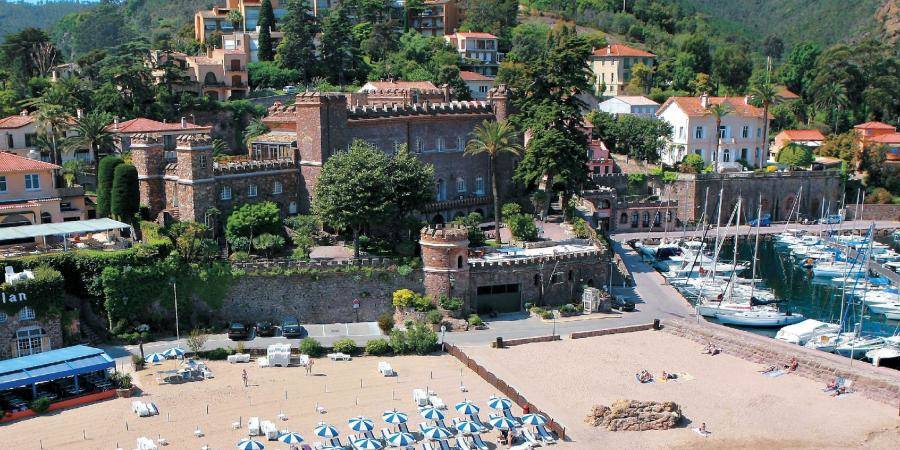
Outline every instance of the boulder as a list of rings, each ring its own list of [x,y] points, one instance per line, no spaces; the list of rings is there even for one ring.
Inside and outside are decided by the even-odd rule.
[[[612,431],[666,430],[677,426],[682,417],[680,407],[673,402],[663,402],[624,400],[617,400],[609,406],[595,405],[584,421],[592,426],[603,426]]]

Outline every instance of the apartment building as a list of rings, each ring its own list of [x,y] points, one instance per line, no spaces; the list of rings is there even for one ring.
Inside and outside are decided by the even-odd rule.
[[[698,97],[671,97],[659,108],[657,116],[671,125],[672,134],[660,156],[663,163],[673,165],[681,161],[686,154],[693,153],[701,156],[706,163],[715,165],[720,169],[740,169],[739,159],[746,161],[749,165],[758,167],[767,161],[767,136],[763,136],[763,130],[766,119],[763,109],[750,105],[747,97],[711,97],[703,95]],[[718,130],[716,130],[716,120],[708,110],[712,105],[728,103],[730,111],[722,120]],[[717,140],[719,149],[717,153]]]
[[[35,118],[23,110],[20,114],[6,117],[0,118],[0,152],[7,152],[22,156],[44,161],[51,161],[51,154],[38,145],[38,124]],[[72,149],[60,145],[61,157],[62,162],[77,159],[87,163],[94,160],[90,149]],[[66,132],[67,136],[73,136],[75,132]]]
[[[261,6],[261,0],[226,0],[225,6],[216,6],[212,10],[198,11],[195,15],[194,25],[195,31],[195,38],[205,44],[213,35],[222,34],[222,48],[226,50],[233,50],[239,48],[246,43],[246,51],[250,62],[258,61],[258,25]],[[287,2],[283,0],[271,0],[276,23],[271,31],[271,36],[276,45],[283,35],[279,30],[279,22],[288,13],[285,7]],[[324,13],[334,0],[310,0],[311,11]],[[230,20],[229,13],[234,10],[239,11],[241,20],[235,23]]]
[[[444,39],[454,47],[463,59],[462,69],[474,72],[489,77],[495,77],[502,57],[498,50],[498,38],[490,33],[474,32],[458,32],[454,34],[444,36]]]
[[[494,87],[494,78],[470,71],[460,71],[460,76],[466,85],[472,98],[476,100],[482,100],[487,98],[487,93]]]
[[[859,147],[861,151],[866,151],[867,149],[879,146],[884,146],[888,149],[887,158],[887,163],[892,164],[900,164],[900,134],[894,126],[881,122],[867,122],[853,127],[858,136]]]
[[[594,77],[594,88],[595,94],[604,97],[622,95],[625,87],[631,79],[631,69],[639,63],[652,67],[657,56],[652,53],[620,44],[611,44],[599,49],[594,49],[590,57],[589,65]]]
[[[825,140],[825,136],[818,130],[805,130],[794,129],[790,130],[783,130],[775,136],[769,150],[769,161],[777,161],[778,154],[782,148],[792,143],[807,147],[814,148],[821,146]]]
[[[462,21],[462,9],[460,4],[460,0],[426,0],[423,4],[421,9],[417,10],[409,9],[407,20],[410,28],[415,30],[425,36],[443,36],[453,34],[457,29]]]
[[[65,187],[57,186],[58,172],[61,166],[6,152],[0,152],[0,228],[8,227],[88,219],[88,210],[85,200],[84,191],[81,186]]]

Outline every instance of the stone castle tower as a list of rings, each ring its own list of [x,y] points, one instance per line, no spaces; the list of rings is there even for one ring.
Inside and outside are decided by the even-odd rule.
[[[469,291],[468,238],[468,232],[466,228],[457,225],[450,224],[446,225],[428,226],[422,229],[420,235],[420,241],[423,263],[425,292],[436,302],[441,296],[458,297],[464,299],[464,311],[470,307]]]

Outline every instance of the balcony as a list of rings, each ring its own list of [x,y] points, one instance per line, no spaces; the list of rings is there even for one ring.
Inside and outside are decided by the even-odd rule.
[[[239,67],[231,66],[226,66],[226,72],[246,72],[248,67],[244,66],[237,66]]]

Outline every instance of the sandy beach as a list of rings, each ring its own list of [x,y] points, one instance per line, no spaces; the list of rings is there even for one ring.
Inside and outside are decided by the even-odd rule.
[[[772,378],[759,374],[760,366],[725,354],[711,356],[702,354],[702,346],[690,341],[653,330],[583,339],[530,344],[500,350],[484,347],[466,347],[464,352],[508,383],[565,426],[577,449],[718,448],[897,448],[900,437],[898,409],[852,394],[835,399],[822,392],[823,385],[793,374]],[[673,401],[680,405],[686,420],[682,427],[666,431],[614,432],[588,426],[583,420],[594,404],[608,405],[619,399],[650,401]],[[639,384],[633,375],[643,369],[650,371],[658,378],[662,371],[688,374],[685,380]],[[703,421],[712,435],[703,438],[691,430]]]
[[[345,362],[334,362],[327,359],[317,359],[311,376],[306,376],[304,367],[259,368],[255,362],[248,364],[209,363],[214,379],[178,385],[156,385],[154,371],[174,368],[172,361],[135,374],[143,390],[142,401],[156,403],[161,415],[141,419],[131,412],[131,399],[113,399],[0,426],[0,449],[40,449],[41,443],[44,449],[97,449],[134,448],[136,438],[144,436],[156,439],[161,436],[170,442],[166,449],[198,449],[207,444],[218,450],[232,449],[240,439],[247,437],[246,421],[251,415],[274,422],[278,428],[298,432],[305,437],[307,443],[318,440],[312,430],[322,420],[337,427],[344,443],[348,444],[347,418],[365,414],[376,422],[376,435],[385,424],[381,419],[383,411],[395,408],[409,414],[411,430],[424,420],[417,414],[412,398],[412,389],[427,387],[437,392],[450,409],[446,411],[448,420],[459,415],[451,408],[456,403],[468,398],[483,408],[481,418],[487,421],[487,399],[496,391],[451,356],[411,356],[384,358],[362,357]],[[397,372],[398,377],[382,377],[377,371],[377,362],[387,360]],[[277,442],[264,442],[267,449],[287,449],[288,445]],[[245,388],[241,379],[241,369],[247,369],[250,387]],[[233,430],[231,424],[239,420],[245,425],[239,430]],[[192,434],[199,427],[206,436],[198,439]],[[314,412],[317,404],[327,409],[325,415]],[[496,433],[484,434],[485,441],[494,440]],[[277,414],[284,412],[288,421],[278,421]],[[469,390],[464,393],[459,388],[461,383]]]

